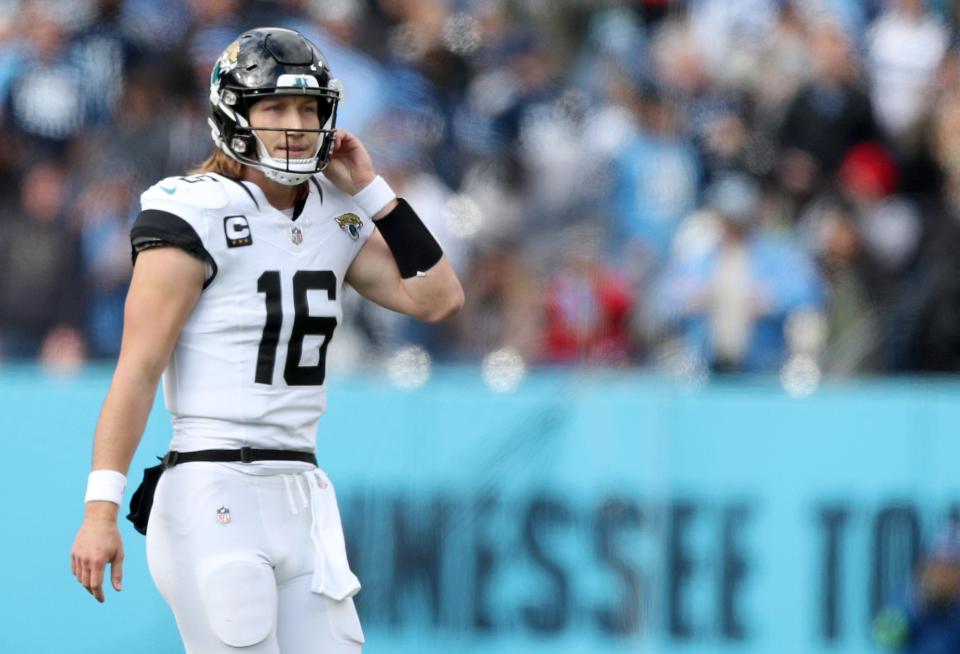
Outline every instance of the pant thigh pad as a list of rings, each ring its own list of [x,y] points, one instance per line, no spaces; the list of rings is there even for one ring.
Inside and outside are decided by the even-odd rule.
[[[265,562],[251,558],[234,558],[217,561],[201,574],[200,588],[202,600],[211,629],[220,640],[232,647],[248,647],[264,641],[275,628],[277,612],[277,589],[272,570]]]

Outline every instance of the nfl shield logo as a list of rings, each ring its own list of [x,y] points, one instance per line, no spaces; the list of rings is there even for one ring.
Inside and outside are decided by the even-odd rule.
[[[303,236],[302,232],[299,227],[293,227],[291,233],[291,238],[292,242],[296,245],[300,245],[303,240]]]
[[[230,513],[229,509],[222,505],[216,512],[216,518],[218,523],[222,524],[226,524],[230,523],[231,519]]]

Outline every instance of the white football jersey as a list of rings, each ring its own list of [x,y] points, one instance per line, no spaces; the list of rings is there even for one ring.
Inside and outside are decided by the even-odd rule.
[[[159,245],[176,245],[207,262],[207,280],[198,302],[183,327],[162,379],[166,406],[173,416],[174,434],[170,448],[181,451],[247,447],[314,450],[317,421],[326,407],[325,358],[327,349],[341,316],[342,286],[347,269],[374,229],[373,222],[351,199],[319,174],[310,180],[306,203],[287,213],[272,208],[257,185],[211,174],[166,178],[142,194],[142,210],[130,232],[134,253]]]

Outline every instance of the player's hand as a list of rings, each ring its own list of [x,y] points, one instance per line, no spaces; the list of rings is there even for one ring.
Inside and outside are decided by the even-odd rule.
[[[122,591],[122,567],[124,556],[123,545],[116,519],[116,508],[112,509],[112,517],[109,508],[105,511],[92,510],[90,506],[76,537],[71,552],[71,570],[79,582],[101,603],[105,601],[103,583],[106,565],[110,564],[112,585],[116,591]],[[88,504],[104,504],[116,507],[112,502],[92,502]]]
[[[354,195],[374,180],[376,174],[371,157],[362,143],[358,138],[349,132],[340,128],[336,130],[335,145],[332,160],[323,171],[325,176],[339,189],[350,195]]]

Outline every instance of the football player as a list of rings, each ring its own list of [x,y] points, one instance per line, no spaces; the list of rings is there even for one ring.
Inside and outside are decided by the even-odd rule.
[[[443,320],[462,306],[463,291],[442,250],[415,213],[378,175],[361,141],[335,126],[342,88],[320,51],[299,33],[277,27],[247,31],[226,49],[212,70],[209,101],[214,153],[194,174],[164,179],[142,194],[142,210],[130,231],[135,265],[125,311],[123,339],[115,374],[97,425],[83,521],[71,550],[73,575],[100,602],[104,601],[103,581],[107,563],[113,588],[120,591],[124,551],[116,520],[130,462],[138,444],[162,373],[166,406],[173,416],[173,440],[152,484],[146,481],[136,495],[140,519],[148,511],[147,556],[153,580],[173,611],[187,654],[227,654],[241,648],[251,654],[359,653],[363,637],[352,599],[361,586],[348,565],[333,485],[316,463],[314,452],[317,422],[326,405],[325,356],[339,321],[344,281],[375,303],[426,321]]]

